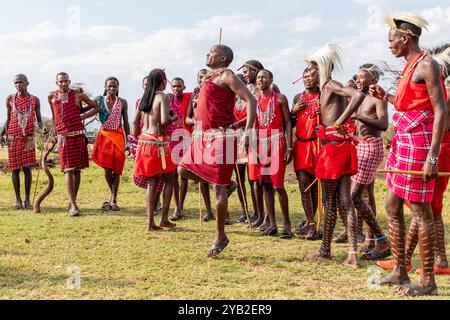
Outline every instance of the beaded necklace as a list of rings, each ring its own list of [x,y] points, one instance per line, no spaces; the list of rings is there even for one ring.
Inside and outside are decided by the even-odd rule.
[[[304,107],[304,112],[309,118],[309,120],[315,120],[316,118],[315,110],[320,96],[319,94],[317,97],[310,101],[307,101],[307,96],[305,91],[303,94],[303,101],[305,101],[306,105],[305,109]]]
[[[18,98],[18,93],[17,93],[12,101],[12,104],[13,112],[17,115],[19,127],[21,128],[24,137],[26,134],[26,129],[29,119],[31,115],[32,107],[32,99],[31,95],[28,94],[29,100],[30,98],[28,106],[22,114],[18,108],[16,102],[17,96]]]
[[[275,94],[273,91],[272,94],[268,103],[268,105],[265,111],[261,111],[261,100],[262,94],[258,95],[257,111],[258,121],[259,119],[259,124],[263,127],[268,127],[274,119],[276,115],[275,110]]]

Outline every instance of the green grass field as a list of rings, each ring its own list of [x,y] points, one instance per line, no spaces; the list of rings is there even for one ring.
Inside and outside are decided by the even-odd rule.
[[[345,245],[333,245],[334,261],[329,263],[314,263],[302,261],[303,256],[318,249],[321,242],[308,243],[298,239],[288,240],[263,237],[256,231],[249,231],[245,226],[233,225],[227,229],[231,242],[229,248],[217,259],[207,259],[205,255],[214,239],[214,222],[202,227],[199,222],[198,193],[194,187],[189,194],[186,206],[187,218],[181,222],[175,230],[149,234],[145,232],[144,192],[133,186],[131,177],[132,167],[128,162],[120,194],[120,202],[123,212],[115,214],[104,214],[99,209],[107,197],[107,187],[100,169],[93,166],[84,172],[79,201],[83,216],[79,218],[69,218],[66,213],[67,201],[62,175],[55,169],[56,189],[43,205],[43,214],[35,215],[30,212],[12,210],[15,198],[8,174],[0,173],[0,299],[227,299],[247,299],[254,300],[267,299],[288,300],[311,299],[399,299],[390,288],[369,288],[367,280],[375,272],[368,269],[371,264],[363,263],[363,268],[355,272],[341,265],[346,255]],[[303,219],[299,193],[296,185],[289,185],[291,216],[295,224]],[[386,227],[386,217],[383,206],[387,186],[380,180],[376,188],[381,223]],[[450,299],[450,279],[438,276],[440,295],[437,299]],[[237,195],[233,195],[230,211],[235,221],[240,214]],[[450,222],[450,212],[449,194],[447,192],[445,221]],[[79,286],[73,286],[73,280],[78,278],[82,280]],[[46,185],[44,179],[39,182],[39,191]],[[416,254],[414,265],[419,268],[420,263]],[[338,223],[337,232],[343,227]],[[419,276],[412,274],[413,281]]]

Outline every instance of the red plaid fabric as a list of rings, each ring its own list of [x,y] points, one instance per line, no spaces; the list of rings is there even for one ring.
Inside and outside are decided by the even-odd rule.
[[[431,146],[434,116],[432,111],[427,110],[425,111],[413,111],[396,113],[393,118],[396,129],[396,133],[392,142],[392,149],[386,164],[386,170],[422,171]],[[413,202],[420,203],[431,203],[433,199],[433,193],[435,184],[435,180],[424,182],[423,177],[419,176],[396,174],[386,174],[386,179],[389,187],[399,198]]]
[[[87,145],[86,137],[83,135],[79,136],[73,137],[67,137],[60,141],[58,146],[61,172],[65,172],[73,170],[81,170],[89,167],[89,159]]]
[[[363,140],[357,145],[358,167],[358,172],[356,175],[352,176],[352,180],[357,183],[364,185],[368,185],[374,182],[376,177],[376,172],[381,164],[383,160],[384,156],[384,152],[383,139],[380,137],[371,137]]]
[[[134,175],[134,181],[135,185],[141,188],[146,190],[148,188],[149,178]],[[156,192],[159,193],[163,192],[165,184],[163,176],[157,176],[156,185]]]
[[[443,206],[444,194],[446,192],[450,178],[448,177],[441,177],[436,179],[432,205],[433,212],[434,216],[438,216],[442,214],[443,210]],[[440,154],[439,161],[439,172],[450,172],[450,130],[445,135],[443,141]]]
[[[68,93],[68,99],[64,102],[61,98],[61,94],[57,91],[55,95],[55,100],[52,106],[54,117],[56,131],[58,135],[59,141],[58,147],[59,153],[61,171],[66,172],[72,170],[81,170],[89,167],[89,160],[86,137],[84,135],[80,135],[72,137],[68,136],[72,132],[81,132],[85,130],[81,120],[80,108],[76,103],[76,95],[75,91],[71,90]]]
[[[8,145],[8,168],[13,171],[36,165],[36,156],[35,145],[33,137],[35,126],[35,121],[36,115],[35,111],[36,107],[36,97],[29,95],[24,98],[17,94],[13,98],[10,103],[11,108],[10,121],[7,131],[9,136]],[[31,107],[29,119],[25,127],[25,136],[19,124],[18,113],[19,112],[23,114],[27,112]]]
[[[111,113],[106,121],[102,126],[101,128],[105,130],[112,131],[117,131],[121,126],[122,111],[122,107],[121,98],[117,97],[117,101],[114,105],[112,110]],[[104,97],[100,97],[100,99],[103,99],[103,102],[106,106],[106,102],[104,101]]]
[[[37,162],[36,159],[36,155],[34,139],[32,138],[23,137],[23,138],[15,140],[10,139],[8,142],[8,166],[11,171],[17,170],[28,167],[35,166]]]

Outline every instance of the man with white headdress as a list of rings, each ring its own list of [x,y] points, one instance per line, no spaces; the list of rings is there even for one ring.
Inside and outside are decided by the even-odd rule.
[[[323,242],[319,252],[304,257],[309,260],[320,260],[324,259],[331,260],[331,244],[337,217],[337,204],[344,211],[347,218],[349,250],[345,265],[355,269],[359,267],[357,259],[357,217],[350,193],[351,181],[351,176],[357,173],[357,155],[355,146],[352,144],[354,137],[355,126],[348,120],[358,109],[364,99],[364,95],[356,89],[345,87],[340,83],[333,80],[331,76],[334,69],[339,69],[341,65],[340,47],[329,44],[312,55],[308,60],[309,68],[317,69],[319,73],[321,94],[320,103],[322,115],[321,126],[319,126],[318,135],[322,142],[322,146],[318,156],[316,167],[316,176],[322,182],[325,213],[325,221]]]
[[[396,285],[396,291],[402,295],[413,296],[436,295],[438,291],[435,279],[434,268],[436,232],[432,209],[433,193],[439,169],[439,154],[445,131],[447,118],[446,93],[442,69],[447,67],[442,59],[436,60],[420,48],[419,39],[429,22],[420,17],[403,14],[384,18],[390,27],[389,36],[389,47],[394,56],[406,59],[406,66],[399,79],[396,95],[390,95],[378,87],[372,88],[371,94],[393,104],[396,110],[393,120],[396,128],[391,151],[385,169],[401,171],[403,173],[388,173],[386,177],[389,189],[386,201],[386,210],[388,214],[390,234],[395,265],[393,272],[388,276],[381,279],[380,284]],[[406,230],[403,210],[405,202],[411,203],[412,224],[417,224],[422,267],[423,267],[419,284],[411,284],[406,268],[405,245],[405,236]],[[405,171],[416,171],[423,172],[420,176],[405,174]]]
[[[389,123],[388,116],[387,103],[368,95],[370,86],[378,83],[380,77],[383,73],[379,67],[370,63],[361,66],[357,75],[356,84],[358,90],[365,94],[365,98],[358,111],[352,118],[355,122],[357,129],[357,135],[358,143],[357,147],[358,161],[358,173],[352,177],[352,201],[360,217],[365,221],[368,226],[367,248],[362,250],[367,254],[363,255],[363,259],[370,260],[376,260],[383,259],[391,254],[389,241],[376,220],[376,210],[374,204],[369,204],[364,198],[364,191],[371,193],[368,197],[373,198],[374,188],[370,187],[375,183],[376,173],[384,158],[384,148],[381,133],[387,130]]]

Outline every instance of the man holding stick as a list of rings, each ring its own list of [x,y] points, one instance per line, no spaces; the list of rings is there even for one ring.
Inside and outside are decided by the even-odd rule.
[[[444,93],[444,85],[439,64],[420,48],[419,39],[422,34],[422,29],[427,27],[428,23],[422,17],[407,15],[399,15],[395,17],[385,17],[386,21],[390,27],[389,38],[391,52],[398,58],[404,57],[407,63],[398,83],[396,96],[388,95],[380,87],[372,87],[371,94],[378,98],[383,98],[393,104],[397,112],[394,116],[396,131],[392,144],[392,149],[386,165],[386,170],[409,171],[423,171],[421,176],[389,172],[386,176],[389,189],[386,202],[386,209],[389,219],[389,227],[395,266],[391,275],[381,279],[380,285],[396,285],[396,291],[401,295],[412,296],[436,295],[438,291],[435,280],[434,267],[436,232],[431,205],[435,183],[435,179],[438,175],[439,153],[445,130],[447,115]],[[403,208],[405,201],[409,201],[414,219],[418,219],[419,243],[423,270],[419,284],[411,284],[406,268],[405,253],[405,225]]]

